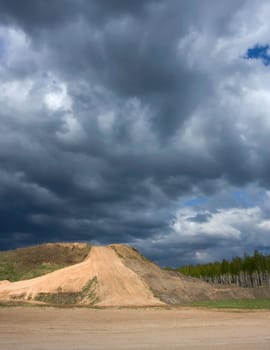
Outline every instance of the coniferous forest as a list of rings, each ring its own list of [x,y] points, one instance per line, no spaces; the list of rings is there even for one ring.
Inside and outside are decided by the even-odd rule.
[[[215,262],[206,264],[192,265],[188,265],[174,269],[172,270],[178,271],[185,275],[193,277],[199,278],[209,283],[220,284],[233,284],[242,287],[250,288],[264,286],[270,286],[270,255],[264,255],[257,251],[252,255],[245,254],[243,257],[235,257],[231,260],[224,259],[220,262]]]

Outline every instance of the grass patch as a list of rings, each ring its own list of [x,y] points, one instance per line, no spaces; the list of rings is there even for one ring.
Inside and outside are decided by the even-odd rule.
[[[78,301],[80,294],[79,292],[63,292],[59,293],[39,293],[35,298],[36,301],[40,301],[49,304],[67,304],[69,305],[76,304]]]
[[[31,304],[27,302],[21,301],[14,301],[10,300],[12,301],[1,301],[0,304],[0,308],[9,307],[27,307],[36,306],[35,304]]]
[[[64,264],[44,263],[37,264],[37,265],[33,267],[29,267],[23,266],[19,263],[15,262],[11,262],[5,263],[0,262],[0,280],[8,280],[12,282],[34,278],[54,271],[65,267],[69,265]]]
[[[209,308],[226,309],[249,309],[253,310],[260,309],[270,309],[270,299],[240,299],[236,300],[220,300],[212,301],[196,302],[191,305],[196,306],[197,306]]]
[[[54,271],[83,261],[89,253],[91,246],[86,244],[81,246],[69,245],[55,244],[45,244],[32,247],[0,252],[0,280],[18,281],[37,277]]]
[[[125,259],[125,258],[137,260],[141,260],[152,263],[152,261],[147,258],[143,255],[135,248],[131,246],[126,245],[122,245],[120,248],[118,245],[110,245],[110,246],[121,259]]]

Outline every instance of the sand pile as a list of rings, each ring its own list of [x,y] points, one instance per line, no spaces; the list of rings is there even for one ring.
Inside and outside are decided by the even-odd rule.
[[[270,290],[244,289],[232,287],[224,288],[211,285],[197,279],[184,276],[176,272],[165,271],[144,257],[132,247],[121,245],[111,245],[100,247],[92,247],[87,257],[83,261],[36,278],[16,282],[0,281],[0,300],[5,301],[16,300],[32,302],[40,302],[48,304],[62,304],[106,306],[147,306],[173,304],[183,304],[199,300],[239,298],[270,297]]]
[[[150,305],[161,305],[163,304],[159,299],[155,297],[145,282],[133,271],[124,265],[122,261],[115,251],[109,246],[103,247],[92,247],[88,257],[83,262],[53,272],[46,275],[28,280],[10,283],[6,282],[0,284],[0,299],[5,300],[20,300],[53,302],[62,303],[61,299],[68,303],[89,304],[104,306]]]

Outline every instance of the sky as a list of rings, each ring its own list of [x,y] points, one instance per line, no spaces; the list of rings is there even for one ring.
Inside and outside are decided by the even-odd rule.
[[[57,0],[0,0],[0,249],[4,250],[47,242],[80,241],[98,244],[123,243],[133,245],[149,258],[164,266],[178,266],[190,263],[202,263],[254,252],[255,248],[266,255],[270,252],[270,2],[265,0],[230,0],[226,1],[202,0]]]

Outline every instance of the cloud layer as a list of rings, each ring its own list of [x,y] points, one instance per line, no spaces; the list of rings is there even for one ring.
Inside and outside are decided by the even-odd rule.
[[[42,0],[12,1],[0,0],[0,163],[0,246],[4,249],[46,241],[81,240],[99,244],[118,242],[135,244],[151,257],[162,263],[178,263],[214,259],[232,252],[241,253],[252,250],[257,241],[266,252],[269,247],[270,239],[267,234],[269,213],[269,140],[270,125],[268,113],[270,108],[269,67],[259,59],[245,59],[246,51],[259,45],[266,48],[269,43],[269,26],[270,5],[265,1],[228,1],[223,4],[207,1],[148,1],[58,1],[52,4]],[[233,193],[244,193],[245,200],[236,202]],[[256,200],[251,193],[264,194],[264,199]],[[207,199],[204,204],[195,202],[202,196]]]

